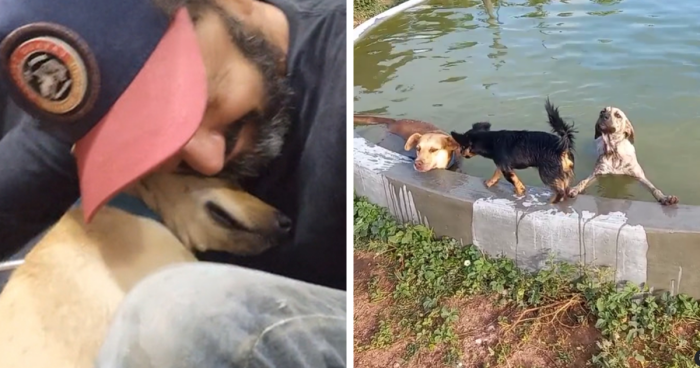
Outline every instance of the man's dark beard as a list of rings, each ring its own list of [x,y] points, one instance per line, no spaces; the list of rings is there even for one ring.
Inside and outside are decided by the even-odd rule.
[[[207,7],[215,12],[225,24],[233,44],[240,49],[244,56],[257,67],[263,78],[265,103],[262,110],[252,111],[237,121],[230,124],[225,133],[226,147],[225,158],[229,155],[236,145],[240,131],[244,125],[250,125],[254,127],[254,135],[244,137],[253,141],[246,143],[246,149],[224,164],[223,170],[215,176],[234,181],[257,176],[270,161],[279,155],[283,145],[285,136],[290,126],[289,108],[292,94],[287,78],[280,75],[280,62],[284,60],[284,53],[280,49],[273,45],[259,32],[248,29],[238,20],[229,14],[214,2],[207,1]],[[181,172],[202,176],[183,162]]]

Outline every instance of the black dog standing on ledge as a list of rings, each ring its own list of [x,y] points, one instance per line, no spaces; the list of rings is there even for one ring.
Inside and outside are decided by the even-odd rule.
[[[574,135],[576,131],[573,124],[569,125],[560,117],[559,112],[547,99],[545,105],[550,125],[554,134],[539,131],[511,130],[490,131],[491,124],[487,122],[474,123],[471,129],[463,134],[452,131],[451,136],[462,146],[462,155],[467,158],[477,155],[493,160],[497,168],[491,178],[485,181],[485,185],[490,188],[497,183],[502,175],[514,186],[516,195],[521,196],[525,194],[525,186],[513,171],[537,166],[542,182],[555,192],[549,203],[558,203],[566,198],[571,180],[574,178]]]

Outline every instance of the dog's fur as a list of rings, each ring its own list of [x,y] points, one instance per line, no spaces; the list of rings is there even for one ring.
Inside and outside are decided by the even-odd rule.
[[[421,172],[426,172],[435,169],[450,169],[450,163],[454,155],[459,153],[460,146],[452,137],[432,124],[422,121],[407,119],[395,119],[383,117],[366,115],[354,115],[354,120],[356,125],[369,125],[386,124],[388,132],[398,135],[406,140],[404,148],[407,152],[415,147],[416,149],[417,157],[414,163],[414,170]]]
[[[678,198],[673,195],[665,195],[647,179],[643,170],[637,159],[634,144],[635,133],[631,122],[622,110],[611,105],[601,110],[595,125],[595,132],[594,136],[598,156],[593,173],[569,190],[569,196],[574,197],[585,190],[595,179],[603,175],[625,175],[633,177],[643,184],[660,204],[665,205],[678,204]]]
[[[116,208],[106,207],[99,210],[90,224],[84,224],[82,210],[78,207],[69,210],[47,233],[27,255],[23,264],[13,272],[0,297],[0,367],[27,368],[92,368],[116,308],[125,295],[136,283],[163,266],[184,262],[196,262],[193,251],[210,249],[249,255],[258,254],[282,240],[289,232],[290,221],[276,210],[258,199],[219,179],[161,174],[155,174],[144,179],[131,192],[140,197],[162,218],[165,225],[151,219],[134,215]]]
[[[570,182],[574,176],[574,136],[577,132],[574,128],[573,124],[569,125],[560,117],[559,112],[547,99],[545,106],[550,126],[555,134],[544,132],[521,130],[517,131],[511,130],[490,131],[491,124],[487,122],[474,123],[472,129],[463,134],[451,132],[452,137],[461,145],[463,156],[467,158],[479,155],[493,160],[496,166],[496,170],[490,179],[484,181],[487,188],[495,185],[503,175],[513,185],[515,194],[521,196],[525,194],[525,186],[513,171],[533,167],[538,168],[541,180],[554,191],[554,195],[550,198],[550,203],[557,203],[565,199]]]

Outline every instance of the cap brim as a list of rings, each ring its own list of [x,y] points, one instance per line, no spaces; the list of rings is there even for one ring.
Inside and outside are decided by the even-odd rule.
[[[151,171],[178,152],[194,134],[200,124],[206,107],[207,97],[206,73],[194,28],[186,9],[182,8],[178,11],[166,33],[139,73],[101,121],[75,145],[74,152],[77,162],[85,221],[89,222],[96,211],[116,194],[127,186]]]

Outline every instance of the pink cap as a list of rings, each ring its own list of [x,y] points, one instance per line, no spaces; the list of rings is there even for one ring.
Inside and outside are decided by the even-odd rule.
[[[207,103],[207,78],[194,27],[186,9],[182,8],[178,11],[165,35],[135,78],[99,123],[86,135],[77,142],[74,148],[74,154],[77,160],[85,221],[89,222],[97,210],[119,192],[176,154],[189,140],[200,125]]]

